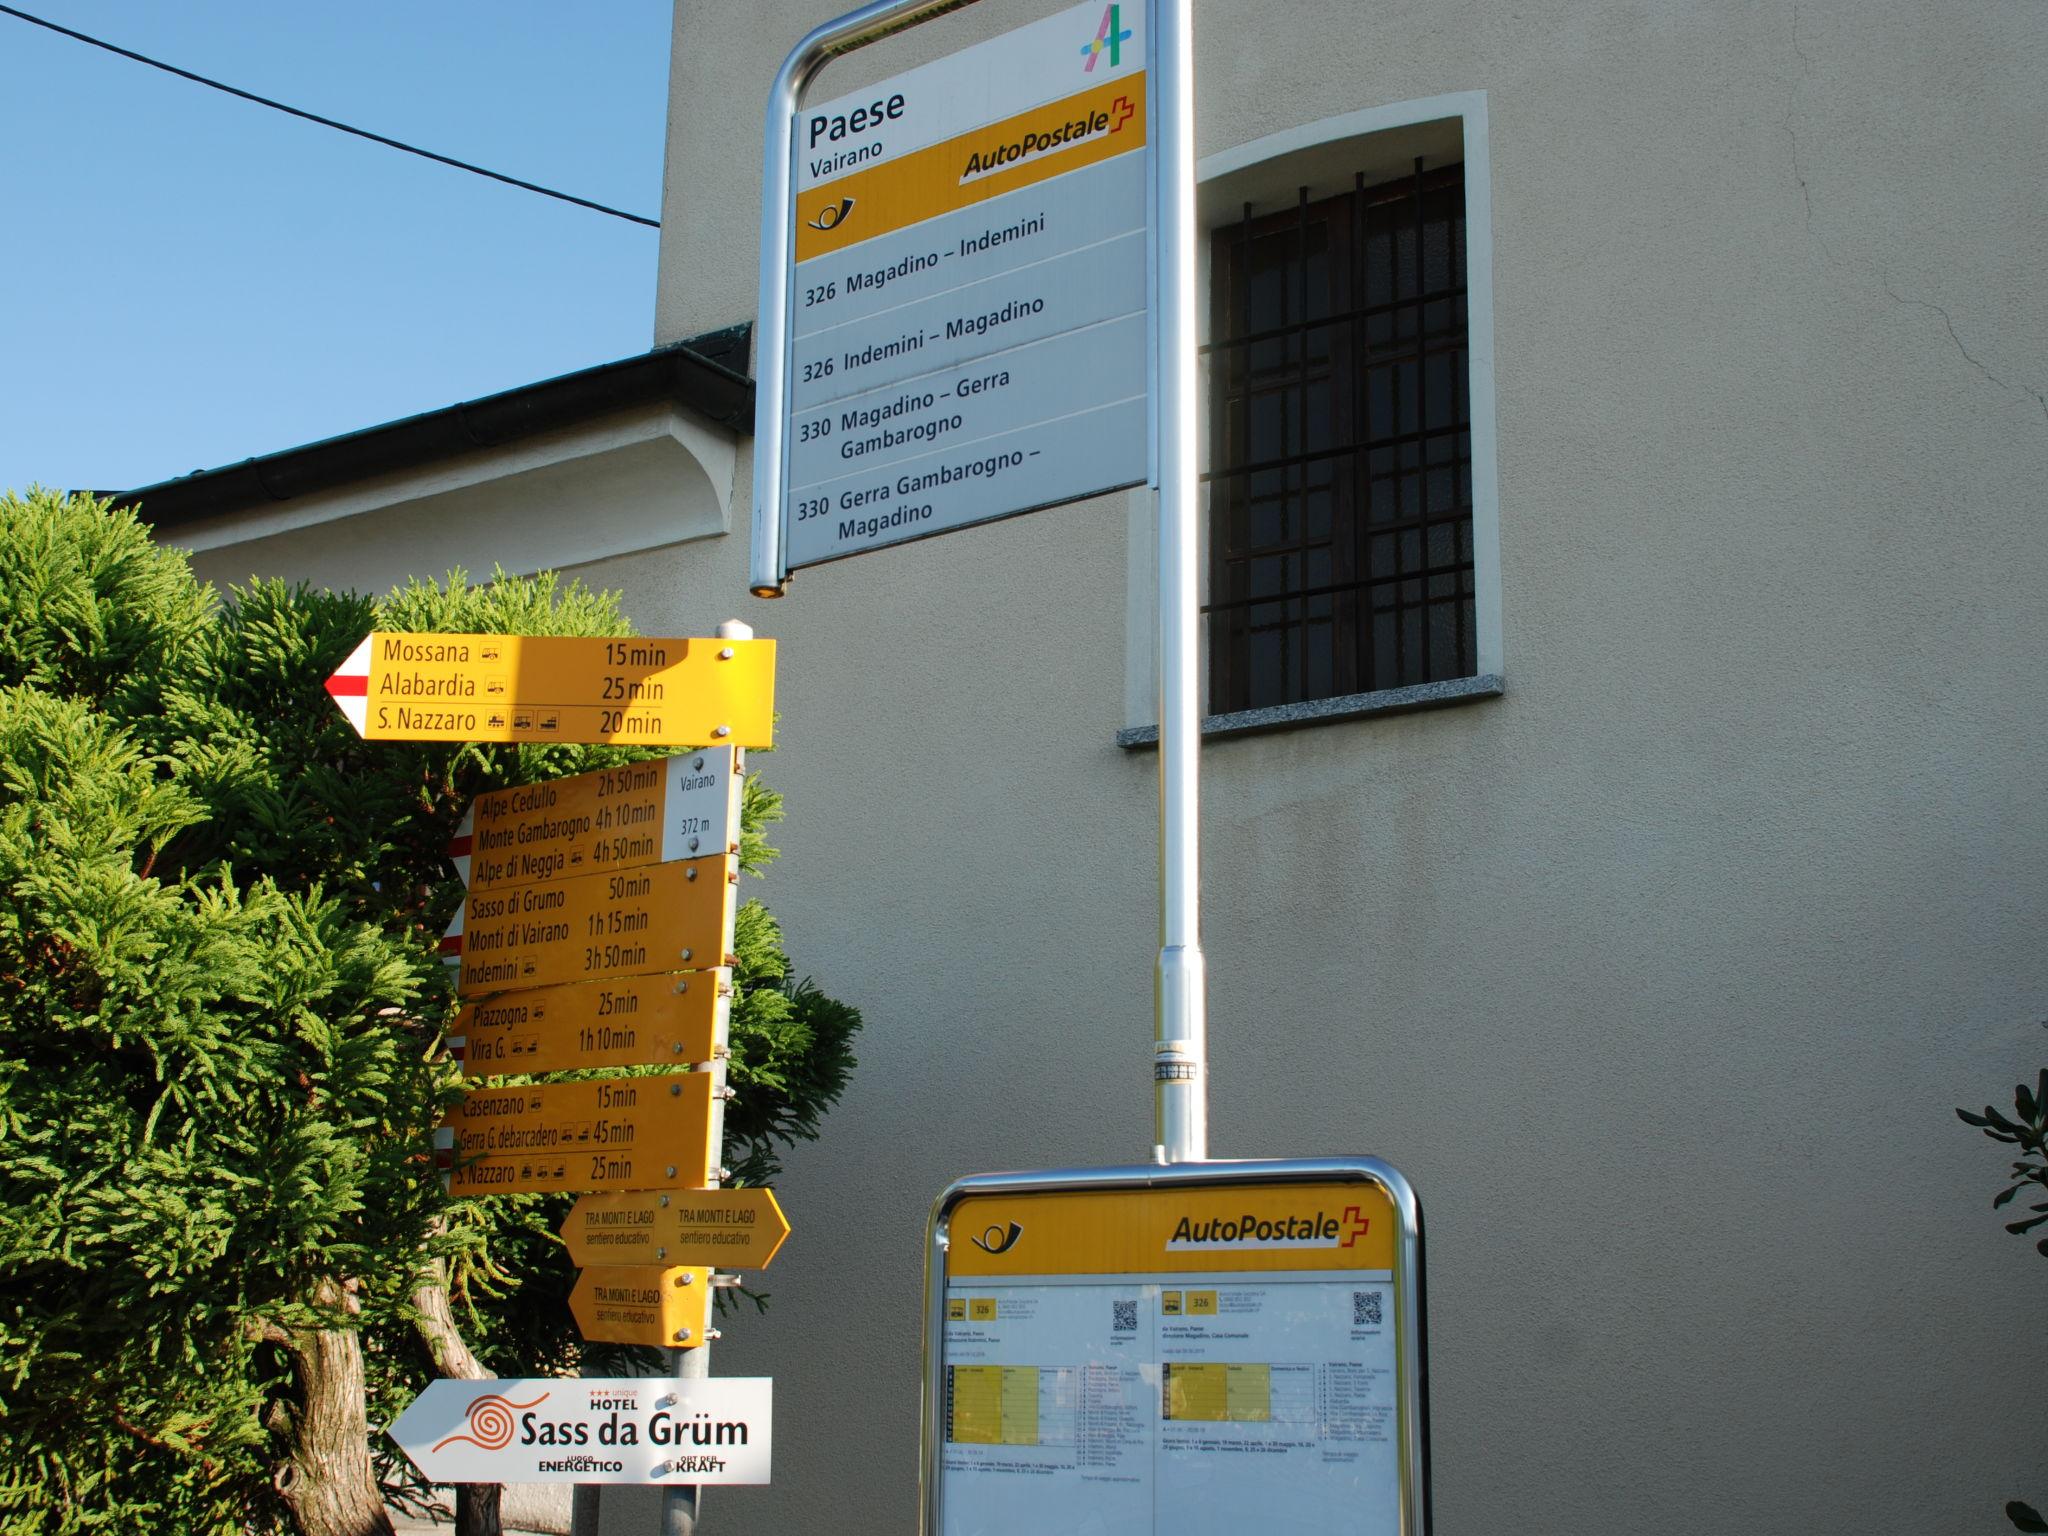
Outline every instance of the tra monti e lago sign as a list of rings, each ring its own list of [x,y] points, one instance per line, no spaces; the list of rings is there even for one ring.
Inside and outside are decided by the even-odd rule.
[[[610,1266],[657,1263],[713,1265],[723,1269],[762,1268],[772,1261],[791,1229],[772,1191],[763,1187],[633,1191],[583,1195],[558,1230],[576,1264]]]

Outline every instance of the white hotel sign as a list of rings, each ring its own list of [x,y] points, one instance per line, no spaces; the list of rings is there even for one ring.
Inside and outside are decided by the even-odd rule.
[[[579,1378],[434,1380],[389,1428],[389,1433],[427,1480],[434,1483],[557,1482],[607,1484],[767,1484],[770,1478],[773,1383],[767,1378]]]
[[[795,568],[1137,483],[1148,478],[1148,205],[1145,4],[1085,4],[837,100],[803,108],[796,121],[785,511],[788,566]]]

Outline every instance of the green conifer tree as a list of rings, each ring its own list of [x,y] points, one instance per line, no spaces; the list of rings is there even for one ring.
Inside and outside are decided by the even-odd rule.
[[[435,943],[462,896],[442,849],[475,793],[649,755],[624,749],[364,744],[333,709],[320,684],[371,627],[542,634],[628,634],[615,600],[547,577],[413,584],[384,603],[267,582],[232,591],[222,604],[128,515],[91,500],[34,491],[0,497],[0,1531],[28,1536],[122,1531],[360,1536],[389,1529],[382,1509],[400,1470],[373,1433],[436,1371],[540,1372],[577,1363],[565,1299],[574,1274],[552,1232],[567,1202],[557,1196],[450,1200],[432,1169],[431,1128],[461,1090],[437,1043],[453,1002]],[[772,917],[754,901],[740,912],[727,1161],[745,1178],[767,1177],[779,1146],[811,1135],[847,1080],[858,1014],[791,978]],[[758,874],[780,799],[749,779],[742,863]]]

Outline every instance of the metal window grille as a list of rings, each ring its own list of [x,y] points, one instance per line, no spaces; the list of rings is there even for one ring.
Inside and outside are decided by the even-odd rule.
[[[1369,187],[1358,174],[1350,191],[1312,202],[1305,187],[1291,210],[1245,218],[1213,236],[1210,362],[1212,409],[1209,628],[1212,710],[1235,711],[1472,675],[1476,668],[1465,231],[1462,164],[1426,170],[1418,159],[1412,175]]]

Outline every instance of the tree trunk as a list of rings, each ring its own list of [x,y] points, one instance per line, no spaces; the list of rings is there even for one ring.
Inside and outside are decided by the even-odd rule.
[[[289,1331],[284,1341],[294,1360],[299,1391],[289,1458],[276,1475],[276,1485],[301,1536],[394,1536],[370,1460],[363,1361],[358,1331],[350,1327]],[[353,1314],[355,1300],[332,1280],[322,1280],[316,1291],[316,1301]]]
[[[435,1278],[417,1288],[413,1298],[416,1315],[415,1330],[426,1350],[433,1369],[442,1377],[464,1380],[487,1380],[490,1376],[464,1341],[455,1323],[443,1267],[435,1265]],[[456,1487],[455,1536],[501,1536],[501,1484],[461,1484]]]
[[[455,1536],[501,1536],[501,1484],[457,1484]]]

